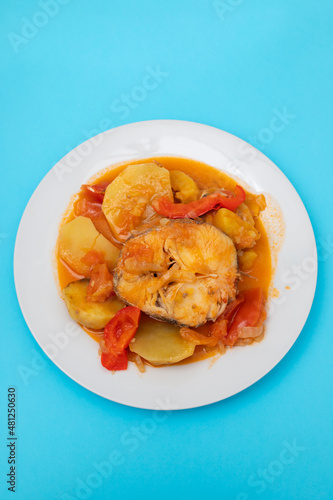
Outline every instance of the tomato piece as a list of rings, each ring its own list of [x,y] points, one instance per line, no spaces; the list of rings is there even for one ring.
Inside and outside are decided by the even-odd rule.
[[[258,288],[249,289],[244,291],[240,294],[244,299],[244,301],[236,313],[230,326],[230,330],[234,330],[242,327],[249,326],[255,327],[259,320],[264,303],[264,296],[262,288],[258,287]]]
[[[240,305],[240,304],[244,302],[245,298],[240,294],[236,299],[227,306],[224,313],[223,314],[223,318],[229,321],[231,321],[233,318]]]
[[[78,199],[80,200],[76,203],[74,211],[76,216],[82,216],[92,218],[102,213],[102,204],[84,197],[85,198]]]
[[[237,185],[234,193],[229,191],[221,190],[195,201],[186,204],[180,203],[173,203],[169,198],[165,197],[158,198],[153,201],[152,205],[156,212],[161,215],[172,219],[183,218],[196,218],[212,210],[216,210],[220,208],[226,208],[232,211],[236,209],[239,205],[245,201],[246,195],[242,187]]]
[[[226,336],[223,339],[224,346],[225,345],[231,347],[237,342],[238,338],[238,330],[232,332],[228,332]]]
[[[241,305],[245,301],[244,297],[240,295],[231,303],[227,307],[224,312],[211,326],[209,331],[210,335],[218,339],[225,345],[234,345],[238,338],[238,332],[234,333],[228,334],[228,328],[230,323],[233,319]]]
[[[127,368],[127,354],[126,350],[130,342],[133,338],[138,328],[141,313],[140,309],[132,306],[128,306],[118,311],[116,314],[104,328],[104,334],[105,352],[102,353],[102,364],[109,370],[121,370]]]
[[[265,299],[262,289],[260,287],[242,291],[234,301],[228,305],[225,311],[211,326],[209,332],[210,336],[214,336],[224,343],[223,344],[231,347],[236,343],[239,337],[239,332],[242,327],[258,327],[262,325],[266,317],[266,312],[264,307]]]
[[[119,310],[106,326],[104,330],[104,338],[106,347],[111,348],[116,351],[120,351],[128,347],[129,343],[134,336],[138,327],[141,313],[139,308],[133,306],[129,306]]]
[[[225,338],[227,335],[227,328],[228,322],[224,317],[222,314],[211,326],[209,332],[212,338],[216,339],[216,343],[223,341],[223,343]]]
[[[113,276],[109,271],[105,262],[94,266],[91,272],[89,284],[87,288],[87,293],[86,300],[92,302],[103,302],[109,298],[115,295],[113,288]]]
[[[92,250],[85,254],[81,261],[89,267],[89,270],[85,276],[90,277],[89,284],[87,288],[86,300],[90,302],[102,302],[115,295],[113,288],[113,276],[109,271],[106,263],[104,257],[100,251]]]
[[[101,252],[99,252],[96,250],[89,250],[91,251],[87,252],[81,260],[84,264],[87,264],[90,268],[91,271],[95,265],[101,264],[104,262],[104,258]]]
[[[121,353],[116,353],[118,354],[110,353],[102,353],[101,358],[101,362],[104,367],[111,371],[127,370],[128,362],[127,351],[125,350]]]
[[[111,182],[105,181],[100,183],[92,185],[83,185],[82,184],[81,189],[84,193],[88,193],[94,200],[98,201],[103,202],[105,191],[108,186]]]

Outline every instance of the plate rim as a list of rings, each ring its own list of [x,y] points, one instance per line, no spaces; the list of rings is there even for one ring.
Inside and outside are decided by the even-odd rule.
[[[158,119],[154,120],[143,120],[138,122],[134,122],[109,129],[91,137],[78,145],[60,159],[43,177],[35,188],[26,205],[21,217],[15,240],[13,264],[14,270],[14,280],[16,293],[22,314],[32,336],[49,359],[64,373],[82,387],[99,396],[116,403],[135,408],[151,410],[169,410],[169,409],[130,403],[126,400],[114,399],[104,394],[97,389],[89,387],[89,385],[83,383],[75,376],[62,366],[60,361],[49,356],[42,344],[41,339],[34,334],[29,315],[25,310],[22,297],[22,291],[19,286],[18,266],[17,263],[19,252],[19,247],[22,236],[25,220],[28,217],[30,208],[37,195],[41,185],[47,177],[52,175],[52,171],[70,154],[78,148],[95,138],[108,135],[117,130],[150,125],[177,124],[181,124],[185,126],[203,127],[210,130],[228,135],[237,140],[248,145],[256,151],[258,155],[266,160],[271,168],[287,182],[293,190],[302,206],[303,211],[307,218],[311,232],[310,236],[314,247],[314,253],[316,264],[316,268],[313,276],[314,280],[309,305],[302,321],[302,325],[298,334],[292,337],[292,341],[287,344],[273,364],[272,363],[255,377],[245,386],[236,391],[231,391],[231,393],[224,397],[211,398],[209,402],[200,403],[170,409],[174,410],[181,410],[197,408],[225,400],[249,388],[263,378],[279,364],[293,346],[301,333],[305,325],[311,310],[316,290],[318,271],[318,259],[316,242],[312,223],[303,201],[293,185],[286,176],[275,163],[270,160],[266,155],[247,142],[235,135],[213,126],[194,121],[165,119]],[[172,153],[168,156],[178,156]],[[150,156],[146,154],[146,159]]]

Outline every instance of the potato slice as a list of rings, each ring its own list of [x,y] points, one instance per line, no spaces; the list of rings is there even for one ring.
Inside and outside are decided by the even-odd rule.
[[[195,344],[182,338],[179,332],[179,328],[171,324],[162,322],[158,323],[148,319],[143,319],[140,323],[138,330],[134,338],[129,345],[130,350],[148,361],[154,365],[174,364],[194,354]]]
[[[113,269],[118,258],[120,250],[96,230],[94,225],[90,218],[80,216],[61,227],[59,235],[58,246],[58,251],[60,258],[64,260],[73,271],[81,275],[86,275],[89,270],[89,266],[81,261],[82,257],[89,251],[93,249],[101,252],[104,256],[110,271]]]
[[[227,235],[228,235],[238,250],[240,249],[253,247],[258,239],[260,238],[260,234],[257,230],[254,225],[244,220],[235,213],[225,208],[223,208],[218,210],[213,219],[213,224]]]
[[[88,328],[96,330],[100,330],[114,317],[117,312],[125,306],[124,304],[114,297],[113,297],[102,303],[92,302],[88,302],[86,299],[87,289],[89,282],[88,278],[68,284],[63,290],[63,296],[70,315],[75,321]]]
[[[188,203],[197,200],[199,196],[199,190],[197,185],[193,179],[190,176],[183,172],[178,170],[174,170],[170,172],[171,185],[172,189],[175,193],[175,197],[183,203]]]
[[[122,242],[126,240],[134,229],[152,217],[158,217],[151,204],[154,199],[159,197],[166,196],[172,201],[173,198],[170,181],[170,174],[168,170],[153,163],[144,163],[146,164],[130,165],[113,180],[106,190],[103,202],[102,209],[115,236]]]

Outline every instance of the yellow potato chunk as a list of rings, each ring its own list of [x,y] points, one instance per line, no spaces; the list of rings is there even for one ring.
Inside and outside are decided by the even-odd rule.
[[[261,211],[263,211],[266,207],[266,200],[264,195],[262,194],[258,195],[248,194],[247,193],[245,203],[248,207],[250,210],[253,217],[257,217],[259,216]]]
[[[121,172],[107,188],[105,194],[103,202],[102,209],[107,219],[111,229],[118,240],[125,241],[136,227],[153,218],[159,218],[150,203],[155,199],[166,195],[171,201],[173,198],[170,181],[170,174],[168,170],[153,163],[144,163],[146,164],[130,165]]]
[[[223,208],[218,210],[213,220],[213,224],[220,229],[231,238],[237,249],[249,248],[253,247],[256,242],[260,237],[260,234],[253,225],[245,221],[235,213],[227,209]]]
[[[167,364],[174,364],[192,355],[195,348],[195,344],[182,338],[179,332],[179,328],[169,323],[157,323],[148,319],[141,321],[137,332],[134,338],[129,345],[130,350],[148,361],[155,366]]]
[[[88,251],[93,250],[101,252],[104,256],[110,272],[114,267],[119,255],[119,249],[115,247],[112,243],[96,230],[94,225],[90,218],[79,216],[63,226],[60,230],[58,244],[58,250],[59,256],[76,274],[85,275],[89,272],[89,267],[85,264],[81,260]]]
[[[177,170],[170,171],[171,187],[175,194],[175,197],[183,203],[188,203],[197,200],[199,196],[199,190],[197,185],[193,179],[188,175],[181,171]]]
[[[255,260],[257,259],[257,253],[253,250],[251,249],[243,251],[240,251],[238,255],[238,260],[241,271],[247,272],[251,270],[253,268]]]
[[[88,302],[86,299],[87,289],[89,282],[88,278],[68,284],[63,290],[63,296],[70,315],[75,321],[88,328],[96,330],[100,330],[114,317],[117,312],[125,306],[124,304],[114,297],[111,298],[102,303],[92,302]]]

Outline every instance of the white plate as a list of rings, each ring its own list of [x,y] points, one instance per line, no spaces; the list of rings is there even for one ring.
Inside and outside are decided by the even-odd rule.
[[[310,221],[304,206],[296,191],[281,171],[265,156],[240,139],[223,131],[204,125],[185,121],[157,120],[126,125],[105,132],[80,145],[55,165],[38,186],[25,209],[17,235],[14,260],[14,271],[17,294],[24,317],[37,342],[57,366],[71,378],[89,390],[110,400],[135,407],[150,409],[187,409],[213,403],[233,395],[255,383],[272,369],[286,354],[300,334],[310,310],[315,290],[317,273],[317,258],[315,241]],[[60,221],[72,195],[79,191],[80,186],[100,170],[112,164],[152,156],[183,156],[204,162],[242,179],[255,191],[270,193],[280,205],[285,219],[285,239],[279,258],[274,284],[280,291],[280,299],[275,302],[267,321],[266,334],[262,342],[251,346],[234,348],[211,365],[210,359],[192,364],[155,369],[150,367],[142,376],[131,362],[128,370],[113,375],[101,366],[97,344],[70,320],[64,303],[60,297],[55,280],[53,253]],[[301,266],[301,273],[296,271],[295,265]]]

